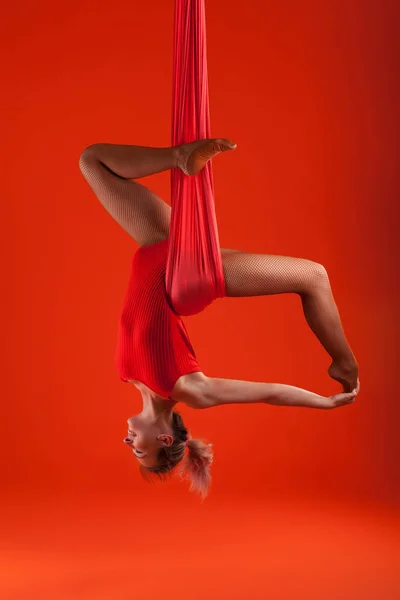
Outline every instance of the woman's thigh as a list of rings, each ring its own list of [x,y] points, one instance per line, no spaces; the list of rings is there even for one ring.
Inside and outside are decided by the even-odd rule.
[[[303,293],[320,284],[322,279],[326,280],[326,272],[321,265],[307,259],[276,255],[258,254],[236,250],[221,249],[222,262],[226,288],[228,296],[239,297],[269,295],[287,293]]]
[[[114,174],[94,157],[89,155],[83,155],[80,160],[80,166],[82,173],[102,205],[110,215],[140,246],[146,246],[159,242],[168,237],[169,231],[171,210],[170,206],[149,189],[136,181],[124,179]]]

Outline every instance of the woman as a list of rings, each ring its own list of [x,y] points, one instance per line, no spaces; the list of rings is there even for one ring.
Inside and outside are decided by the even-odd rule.
[[[81,171],[104,208],[133,237],[140,247],[133,258],[129,284],[120,321],[116,359],[121,379],[131,383],[140,390],[143,401],[143,411],[128,420],[128,435],[124,441],[132,450],[145,477],[154,474],[161,479],[182,461],[182,471],[191,481],[191,489],[205,496],[210,482],[211,446],[203,441],[191,439],[180,415],[174,409],[179,401],[196,410],[234,403],[260,403],[330,409],[353,402],[359,391],[358,365],[345,337],[326,271],[322,266],[309,260],[220,249],[227,296],[232,297],[295,293],[300,296],[305,317],[310,327],[332,359],[328,374],[342,384],[343,392],[327,398],[290,385],[231,380],[207,377],[201,370],[181,319],[171,306],[165,290],[165,276],[171,208],[151,191],[134,180],[173,168],[180,168],[188,177],[199,173],[209,160],[221,152],[234,150],[236,145],[225,139],[198,141],[172,148],[153,148],[129,145],[94,144],[84,150],[79,161]]]

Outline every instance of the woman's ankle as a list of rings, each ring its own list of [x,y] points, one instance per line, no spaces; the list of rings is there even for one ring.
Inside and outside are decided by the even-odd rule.
[[[175,168],[180,168],[187,175],[187,163],[190,153],[189,144],[183,144],[178,146],[173,147]]]
[[[332,365],[344,373],[352,373],[358,370],[358,364],[354,355],[350,355],[346,356],[343,356],[339,358],[332,360]]]

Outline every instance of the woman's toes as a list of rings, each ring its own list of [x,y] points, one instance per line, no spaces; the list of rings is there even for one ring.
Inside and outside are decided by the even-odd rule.
[[[221,146],[221,150],[232,150],[236,148],[237,146],[237,144],[228,139],[227,139],[221,138],[223,139],[218,139],[216,140],[219,145]]]

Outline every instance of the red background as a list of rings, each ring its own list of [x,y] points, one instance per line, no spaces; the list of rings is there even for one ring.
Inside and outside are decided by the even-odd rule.
[[[2,503],[1,589],[7,598],[89,599],[177,597],[221,599],[373,598],[390,600],[396,596],[396,561],[394,552],[399,520],[399,411],[396,370],[398,286],[396,211],[400,184],[395,165],[398,153],[398,5],[391,1],[363,0],[206,2],[212,135],[233,138],[239,149],[213,162],[221,247],[312,258],[327,267],[349,341],[359,359],[362,391],[355,404],[335,411],[258,406],[221,408],[202,412],[180,409],[193,435],[211,440],[216,449],[211,496],[202,505],[177,478],[164,486],[143,484],[130,453],[123,445],[127,417],[141,409],[139,391],[120,381],[113,363],[118,320],[135,243],[105,212],[78,171],[79,154],[89,143],[104,142],[162,146],[170,144],[173,1],[33,3],[17,0],[6,7],[1,26],[3,93],[0,100],[2,117],[3,259],[3,404],[1,445]],[[297,296],[219,300],[205,312],[185,321],[204,371],[212,376],[290,383],[327,395],[339,390],[326,374],[330,361],[308,329]],[[169,174],[165,173],[143,181],[169,202]]]

